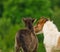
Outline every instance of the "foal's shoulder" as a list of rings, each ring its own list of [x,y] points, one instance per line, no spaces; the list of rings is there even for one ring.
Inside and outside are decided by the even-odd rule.
[[[24,35],[29,34],[31,33],[29,29],[21,29],[16,33],[19,34],[26,34]]]

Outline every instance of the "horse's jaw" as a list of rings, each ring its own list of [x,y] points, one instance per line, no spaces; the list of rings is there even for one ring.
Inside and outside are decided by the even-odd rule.
[[[36,33],[34,34],[42,34],[43,32],[44,31],[40,31]]]

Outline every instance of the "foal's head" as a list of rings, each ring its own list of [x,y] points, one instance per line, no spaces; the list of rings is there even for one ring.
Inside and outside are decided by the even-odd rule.
[[[31,18],[23,18],[23,20],[25,24],[26,27],[31,30],[32,28],[33,30],[33,23],[35,19]]]
[[[43,18],[40,18],[34,28],[35,33],[39,33],[38,32],[42,31],[43,25],[44,25],[47,20],[48,22],[48,18],[41,17]]]

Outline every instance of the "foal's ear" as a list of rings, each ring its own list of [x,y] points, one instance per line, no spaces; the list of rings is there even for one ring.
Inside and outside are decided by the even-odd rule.
[[[36,20],[37,19],[32,19],[32,23],[34,23]]]
[[[21,19],[25,22],[26,20],[26,18]]]

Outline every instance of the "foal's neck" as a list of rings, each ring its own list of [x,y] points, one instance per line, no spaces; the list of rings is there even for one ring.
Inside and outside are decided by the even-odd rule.
[[[30,32],[34,34],[34,32],[33,25],[29,24],[31,25],[27,25],[26,27],[29,31],[30,29]]]
[[[27,30],[28,28],[31,32],[35,32],[34,31],[33,27],[27,27]]]
[[[33,27],[32,23],[27,23],[26,26],[26,28],[33,32],[34,30],[33,31]]]

